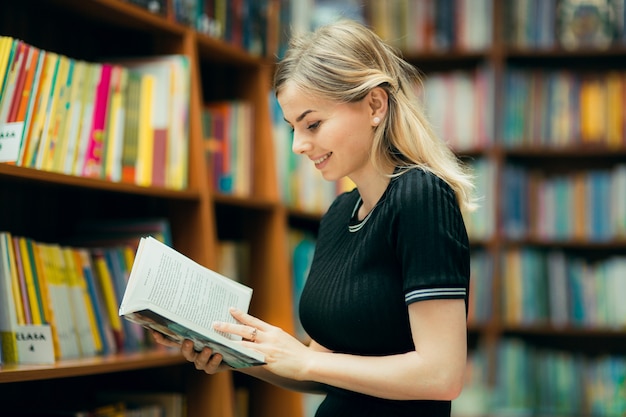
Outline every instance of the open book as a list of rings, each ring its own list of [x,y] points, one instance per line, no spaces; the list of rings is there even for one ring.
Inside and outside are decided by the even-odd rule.
[[[196,350],[201,350],[205,345],[222,355],[224,362],[234,368],[240,368],[264,364],[264,355],[257,351],[243,347],[238,341],[242,338],[213,330],[214,321],[236,322],[229,312],[229,307],[235,307],[243,311],[248,310],[252,295],[252,289],[202,266],[152,237],[144,237],[140,241],[124,295],[119,310],[119,315],[131,321],[161,333],[175,341],[182,342],[185,338],[194,341]]]

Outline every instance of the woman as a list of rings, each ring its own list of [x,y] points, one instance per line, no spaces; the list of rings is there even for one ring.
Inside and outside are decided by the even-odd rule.
[[[460,210],[473,208],[471,177],[444,143],[432,133],[415,94],[419,74],[368,28],[347,20],[322,27],[310,35],[293,39],[285,57],[278,65],[273,84],[286,122],[293,128],[293,151],[310,159],[327,181],[335,181],[347,175],[358,187],[338,197],[321,220],[315,254],[300,303],[301,322],[312,340],[308,347],[279,328],[239,311],[231,311],[240,324],[216,323],[215,329],[244,337],[243,344],[265,354],[267,365],[241,371],[289,389],[327,394],[316,416],[449,416],[451,402],[462,390],[466,358],[466,319],[469,279],[469,245]],[[188,341],[182,344],[182,354],[199,369],[211,374],[224,369],[220,356],[207,349],[196,353]],[[155,334],[157,341],[169,343]]]

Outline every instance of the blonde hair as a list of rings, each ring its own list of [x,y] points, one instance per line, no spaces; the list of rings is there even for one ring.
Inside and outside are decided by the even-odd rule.
[[[401,168],[399,175],[407,169],[417,167],[431,172],[446,181],[455,192],[461,208],[469,211],[476,207],[472,196],[474,187],[473,178],[467,167],[462,164],[446,143],[436,136],[422,109],[416,90],[423,85],[420,74],[414,66],[404,60],[394,48],[384,42],[373,32],[359,23],[348,20],[342,20],[319,28],[314,32],[292,37],[284,58],[278,63],[274,77],[274,90],[277,95],[288,80],[306,92],[327,99],[345,103],[361,101],[374,87],[382,87],[388,94],[388,114],[375,131],[371,157],[373,165],[378,169],[389,165]]]

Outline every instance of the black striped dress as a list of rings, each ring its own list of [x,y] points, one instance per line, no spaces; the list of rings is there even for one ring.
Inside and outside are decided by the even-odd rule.
[[[404,353],[414,349],[406,306],[411,303],[431,299],[467,299],[469,287],[469,245],[465,227],[454,192],[442,179],[420,169],[412,169],[392,180],[378,203],[363,220],[356,219],[361,200],[357,190],[342,194],[333,203],[321,221],[315,253],[308,278],[302,293],[299,309],[301,321],[308,334],[321,345],[336,352],[376,356]],[[375,416],[385,417],[400,416],[450,416],[450,401],[391,401],[363,395],[328,386],[328,395],[318,410],[316,417]]]

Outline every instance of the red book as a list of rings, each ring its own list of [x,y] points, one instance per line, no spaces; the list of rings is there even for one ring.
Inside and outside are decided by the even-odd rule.
[[[26,116],[26,112],[30,103],[32,92],[35,85],[35,77],[40,61],[40,49],[31,46],[26,69],[27,72],[25,78],[22,90],[22,95],[17,112],[15,117],[15,121],[25,121]]]
[[[24,42],[20,42],[18,46],[19,53],[18,51],[19,60],[17,64],[19,66],[17,76],[16,75],[15,87],[11,101],[11,105],[9,111],[6,121],[10,123],[16,121],[16,117],[22,96],[26,74],[27,63],[29,62],[29,52],[30,46]]]
[[[97,86],[93,114],[93,119],[90,136],[84,163],[83,170],[81,176],[101,178],[102,170],[103,143],[104,139],[109,97],[112,67],[114,67],[110,64],[102,64],[100,80]]]

